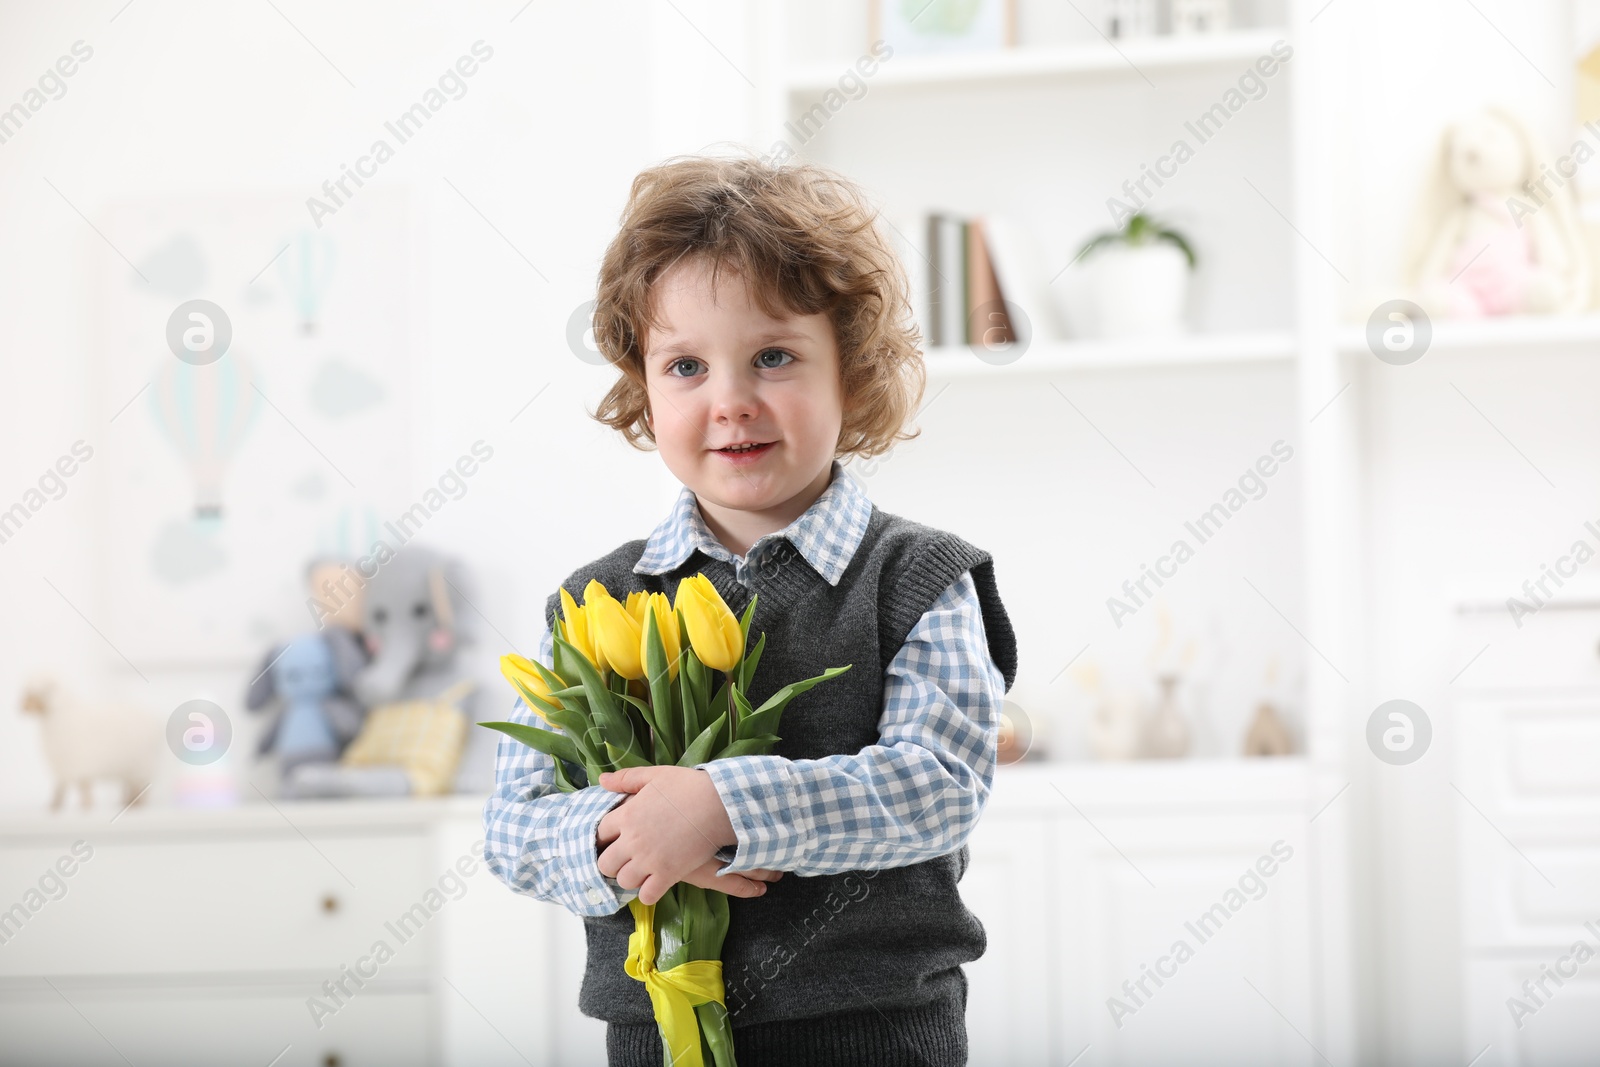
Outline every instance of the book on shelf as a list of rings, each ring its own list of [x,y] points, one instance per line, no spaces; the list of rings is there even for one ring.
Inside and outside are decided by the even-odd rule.
[[[929,211],[925,223],[927,254],[924,258],[922,321],[925,339],[930,348],[957,347],[970,344],[996,344],[1028,339],[1030,327],[1013,319],[1013,311],[1021,311],[1033,294],[1028,291],[1034,268],[1017,237],[1017,231],[1007,220],[995,215],[965,216],[947,211]]]

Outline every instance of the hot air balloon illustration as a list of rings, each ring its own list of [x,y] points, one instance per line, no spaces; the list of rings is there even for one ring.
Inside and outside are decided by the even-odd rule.
[[[299,230],[290,240],[289,247],[277,261],[278,274],[301,318],[302,331],[307,334],[315,333],[317,314],[324,300],[334,269],[336,257],[332,236],[307,229]]]
[[[215,362],[199,366],[175,359],[164,360],[153,381],[150,393],[152,410],[156,422],[190,467],[196,490],[195,514],[197,518],[221,518],[221,483],[227,465],[237,451],[259,407],[260,398],[253,386],[251,364],[238,351],[231,351]]]
[[[368,553],[380,538],[380,531],[378,513],[369,503],[358,508],[354,505],[341,506],[328,518],[318,525],[316,536],[318,554],[354,559]]]

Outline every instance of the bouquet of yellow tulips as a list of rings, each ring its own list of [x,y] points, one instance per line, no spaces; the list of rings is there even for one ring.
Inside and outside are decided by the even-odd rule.
[[[711,759],[772,752],[782,711],[794,697],[850,668],[828,668],[822,675],[785,685],[756,708],[746,695],[765,645],[765,633],[746,655],[756,596],[737,618],[703,573],[681,580],[672,603],[661,593],[632,593],[621,603],[597,580],[590,580],[580,607],[564,587],[560,591],[562,611],[553,631],[553,669],[515,654],[501,657],[501,671],[550,730],[512,722],[480,722],[552,757],[557,786],[566,793],[597,783],[600,773],[634,766],[669,765],[692,767]],[[680,881],[654,905],[628,902],[636,923],[625,965],[628,975],[646,984],[663,1041],[665,1062],[682,1067],[703,1067],[708,1056],[717,1067],[735,1067],[731,1026],[725,1005],[720,955],[729,924],[727,895]]]

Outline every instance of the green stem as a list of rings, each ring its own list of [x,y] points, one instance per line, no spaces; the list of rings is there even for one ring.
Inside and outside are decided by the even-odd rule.
[[[730,1019],[724,1006],[715,1002],[708,1002],[697,1006],[695,1010],[706,1046],[709,1048],[715,1067],[737,1067]]]

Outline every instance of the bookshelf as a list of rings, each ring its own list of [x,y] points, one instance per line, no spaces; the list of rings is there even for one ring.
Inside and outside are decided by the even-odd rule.
[[[1477,320],[1433,321],[1429,353],[1469,352],[1514,349],[1520,354],[1535,354],[1541,352],[1600,346],[1600,313],[1539,316],[1523,315]],[[1343,326],[1339,331],[1339,351],[1344,356],[1370,357],[1363,326]]]
[[[1220,576],[1206,594],[1242,626],[1235,650],[1283,649],[1296,748],[1291,760],[1241,762],[1233,745],[1178,761],[1094,764],[1084,750],[1002,775],[1009,787],[1026,781],[1049,806],[1085,774],[1109,792],[1152,797],[1148,814],[1181,824],[1198,779],[1273,783],[1274,795],[1239,799],[1240,825],[1263,827],[1288,812],[1300,831],[1307,896],[1285,912],[1272,957],[1309,1039],[1336,1063],[1356,1059],[1348,803],[1325,805],[1350,785],[1354,761],[1351,726],[1375,706],[1362,658],[1360,387],[1338,398],[1365,343],[1360,328],[1339,322],[1341,282],[1321,254],[1335,235],[1326,131],[1338,125],[1338,66],[1309,21],[1325,0],[1240,4],[1263,15],[1255,26],[1203,37],[1106,41],[1085,30],[1084,12],[1026,4],[1017,47],[980,54],[890,57],[816,129],[799,134],[795,121],[821,103],[868,47],[865,11],[832,19],[790,0],[756,25],[765,49],[756,145],[789,144],[794,156],[840,170],[869,190],[907,259],[919,255],[926,213],[999,214],[1026,228],[1047,268],[1024,310],[1038,330],[1020,358],[984,360],[963,344],[927,350],[929,433],[916,469],[884,463],[899,499],[934,500],[960,480],[982,487],[983,501],[965,518],[996,556],[1072,550],[1074,575],[1044,597],[1019,588],[1013,619],[1039,682],[1021,702],[1082,698],[1059,673],[1079,648],[1109,649],[1130,636],[1086,620],[1117,581],[1175,527],[1151,496],[1170,501],[1279,434],[1294,441],[1297,484],[1278,509],[1241,534],[1237,558],[1204,564]],[[1190,288],[1189,334],[1113,341],[1075,337],[1065,327],[1055,282],[1089,234],[1109,228],[1107,202],[1279,39],[1293,45],[1294,59],[1150,202],[1148,210],[1186,233],[1202,256]],[[1046,975],[1054,1012],[1036,1062],[1067,1062],[1091,1038],[1099,1054],[1124,1062],[1157,1062],[1077,1011],[1081,1000],[1105,997],[1103,968],[1121,973],[1123,947],[1098,939],[1088,947],[1061,933],[1061,970]],[[1433,344],[1442,350],[1515,343],[1571,345],[1600,337],[1600,325],[1593,319],[1476,330],[1440,325]],[[1073,831],[1080,818],[1068,809],[1059,828],[1000,825],[986,847],[1025,876],[1032,867],[1008,842]],[[971,1024],[975,1041],[995,1041],[1036,1021],[988,1003]],[[1236,654],[1221,698],[1243,703],[1260,679]],[[1197,834],[1192,858],[1149,846],[1173,878],[1208,848]],[[1227,1027],[1221,1015],[1194,1021],[1191,1040]],[[1111,855],[1106,877],[1127,877],[1126,864]],[[1084,720],[1060,719],[1061,730],[1082,733]],[[1279,1034],[1262,1030],[1259,1048],[1275,1047]],[[1130,900],[1148,887],[1135,878],[1125,888]]]
[[[1116,51],[1097,39],[1094,43],[1022,46],[1002,52],[963,55],[913,56],[895,59],[873,78],[873,85],[904,87],[1042,79],[1139,77],[1138,71],[1192,69],[1247,62],[1266,51],[1283,33],[1269,28],[1230,31],[1202,37],[1137,39],[1119,42]],[[784,88],[791,94],[819,95],[834,87],[841,71],[838,63],[814,63],[796,67],[785,77]]]
[[[1092,371],[1145,370],[1166,367],[1197,367],[1233,364],[1269,364],[1293,370],[1295,343],[1291,333],[1267,331],[1254,333],[1195,335],[1106,340],[1096,339],[1033,343],[1013,358],[1010,345],[997,346],[982,357],[968,346],[943,346],[925,351],[929,381],[971,377],[1002,377]]]

